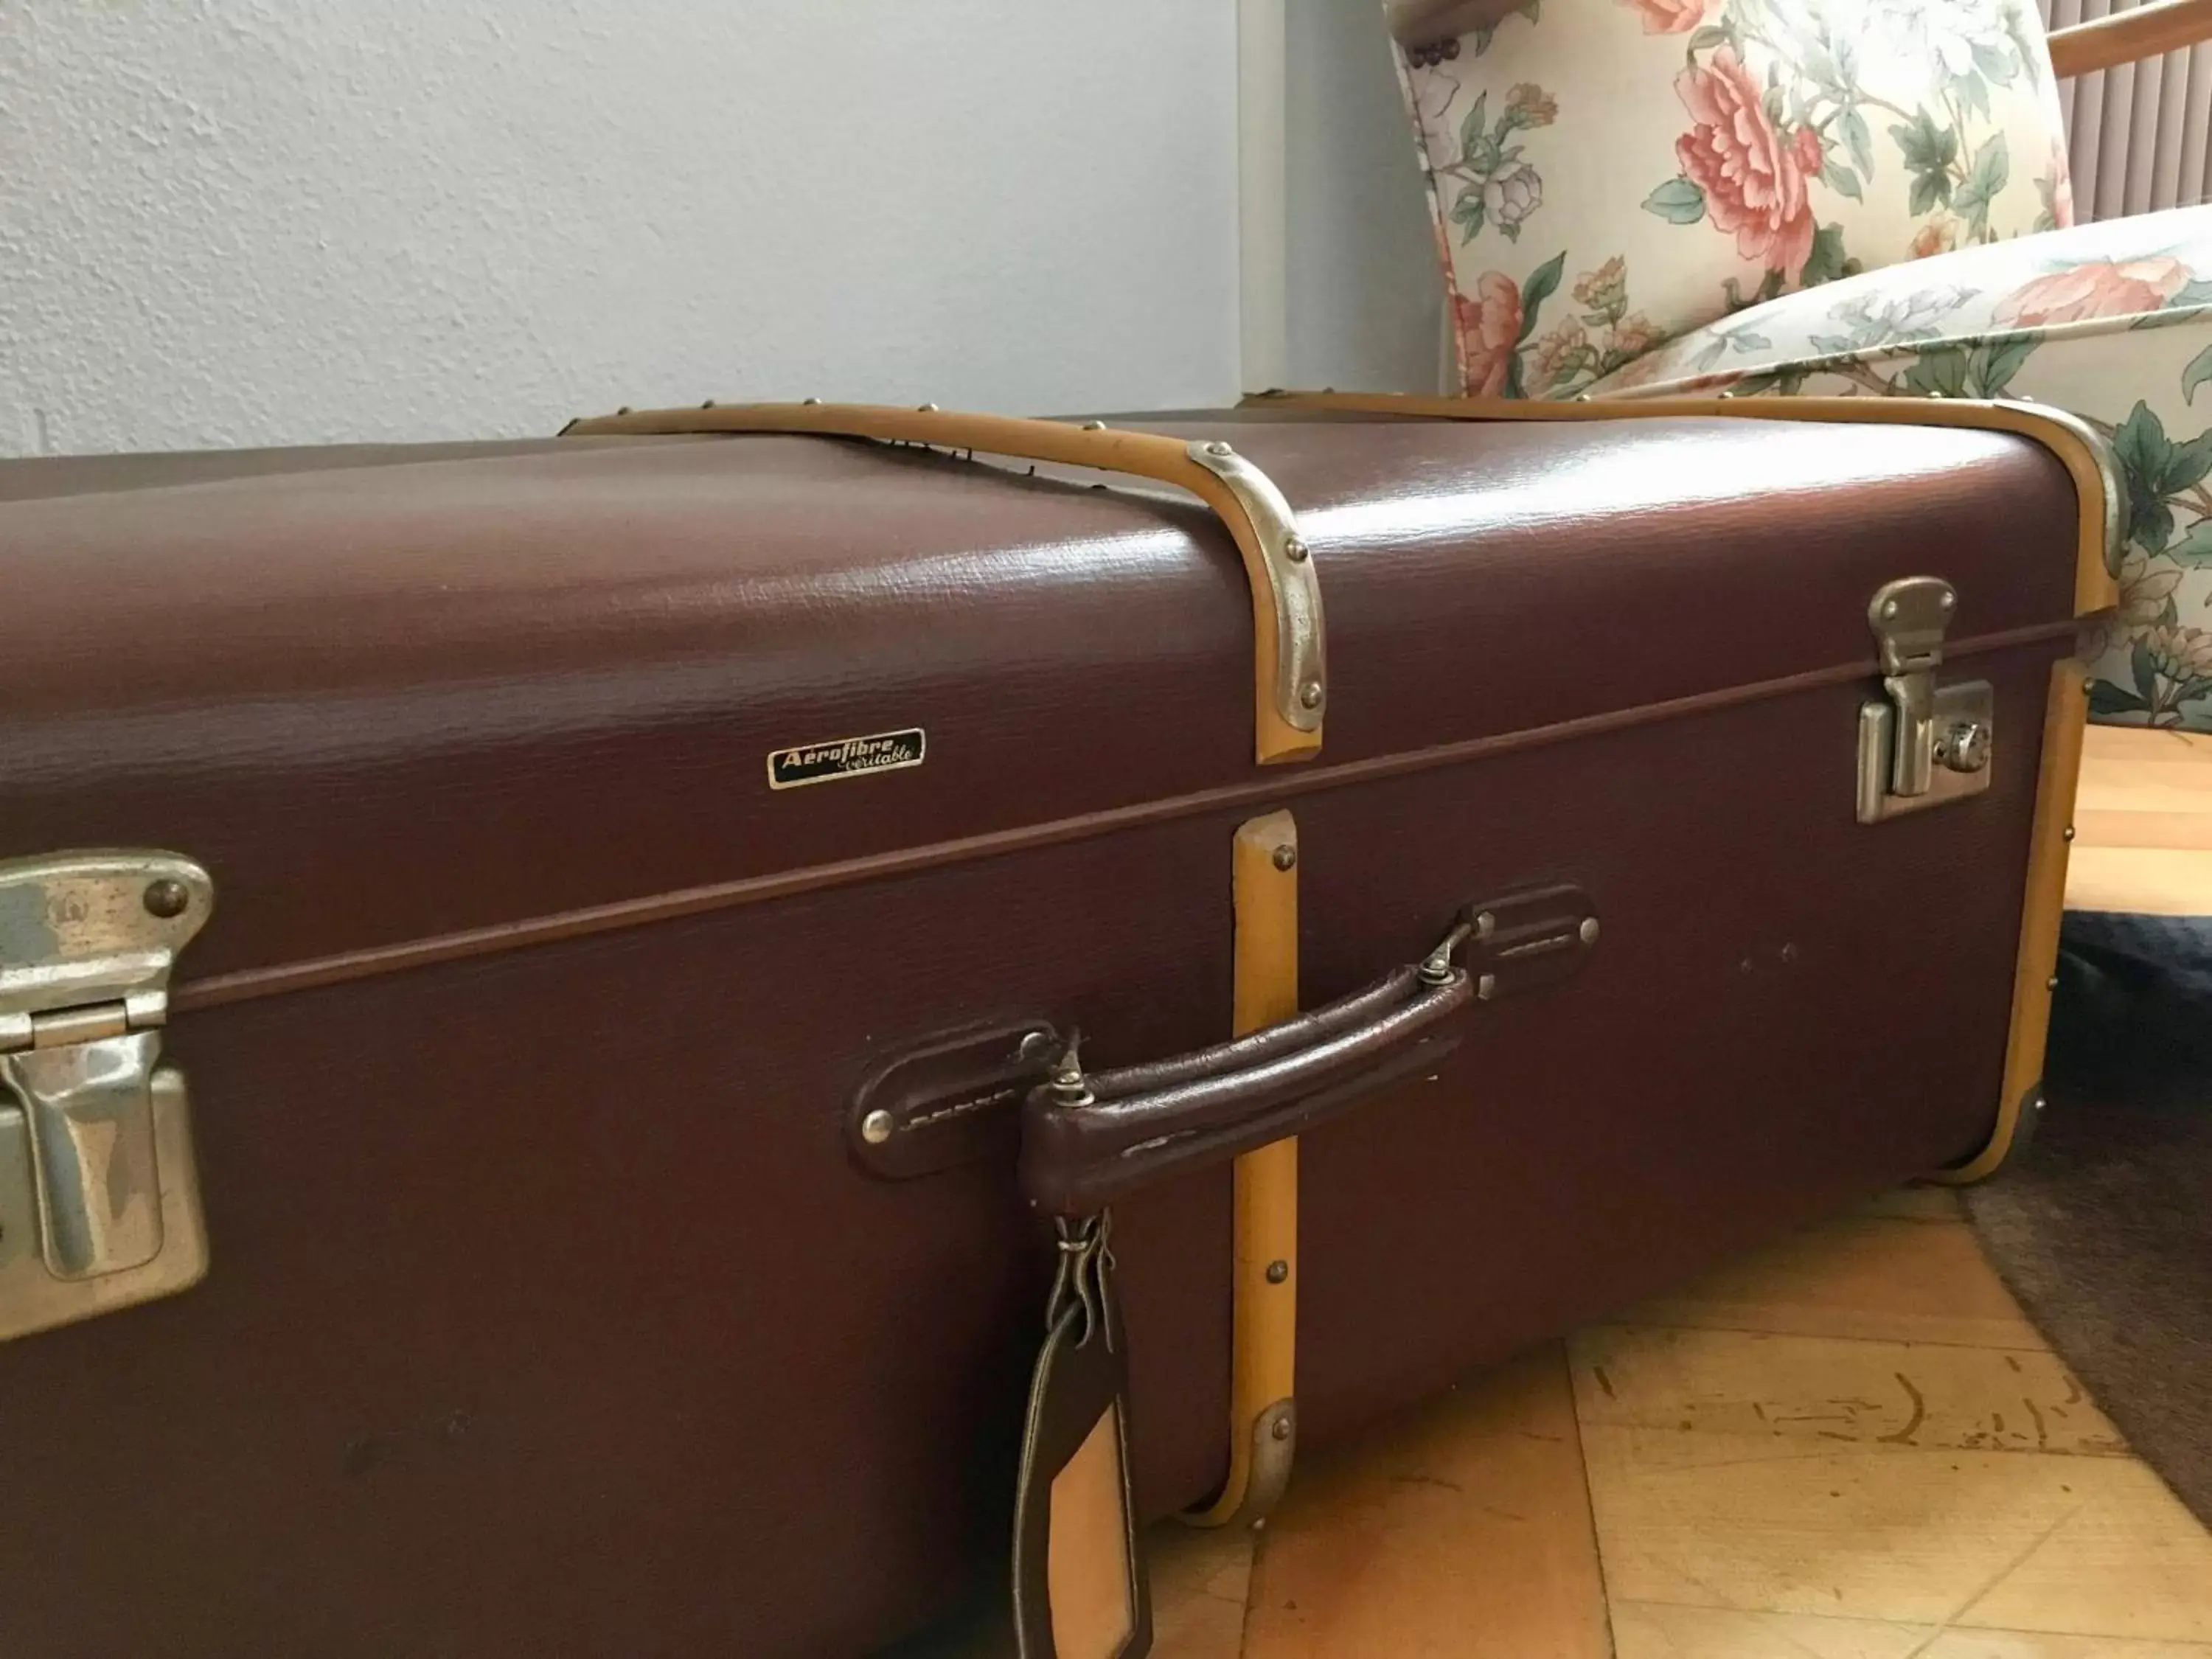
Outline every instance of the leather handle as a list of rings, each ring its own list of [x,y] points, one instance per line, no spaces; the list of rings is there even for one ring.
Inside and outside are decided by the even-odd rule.
[[[1458,934],[1422,964],[1405,966],[1340,1001],[1188,1056],[1084,1077],[1069,1063],[1054,1080],[1031,1090],[1024,1103],[1020,1179],[1026,1198],[1041,1210],[1066,1217],[1091,1214],[1132,1190],[1176,1172],[1222,1162],[1316,1124],[1439,1063],[1459,1041],[1447,1024],[1476,999],[1474,981],[1448,957]]]

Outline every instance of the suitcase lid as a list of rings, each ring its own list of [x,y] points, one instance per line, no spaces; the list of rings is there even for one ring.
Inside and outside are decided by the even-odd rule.
[[[1192,499],[1127,481],[822,437],[646,438],[0,464],[0,566],[12,623],[0,676],[0,856],[90,846],[161,846],[199,860],[216,878],[219,914],[184,965],[179,1003],[258,993],[916,868],[1004,848],[1329,788],[1737,700],[1875,676],[1868,598],[1893,577],[1936,574],[1959,590],[1952,657],[2072,626],[2076,545],[2075,487],[2057,459],[2024,439],[1960,428],[1704,419],[1467,425],[1249,410],[1119,422],[1184,438],[1227,437],[1294,505],[1326,597],[1330,688],[1325,749],[1296,766],[1254,765],[1251,606],[1242,566],[1220,522]],[[1850,734],[1838,735],[1838,811],[1851,811]],[[1666,781],[1622,778],[1623,803]]]

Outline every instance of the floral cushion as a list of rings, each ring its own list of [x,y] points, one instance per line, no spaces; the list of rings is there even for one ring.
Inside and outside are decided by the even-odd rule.
[[[2060,112],[2034,0],[1532,0],[1495,27],[1399,54],[1455,309],[1463,388],[1471,395],[1571,396],[1673,336],[1779,294],[1920,255],[2070,224],[2072,214]]]
[[[2212,207],[2197,207],[2098,223],[1890,268],[1747,307],[1625,366],[1591,386],[1596,398],[1731,392],[1740,395],[1932,395],[2038,399],[2076,413],[2111,437],[2130,490],[2130,534],[2115,557],[2122,607],[2095,642],[2092,712],[2106,721],[2212,730]]]

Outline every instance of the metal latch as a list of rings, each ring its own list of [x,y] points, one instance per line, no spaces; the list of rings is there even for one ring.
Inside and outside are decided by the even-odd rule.
[[[1945,634],[1958,602],[1953,586],[1938,578],[1917,575],[1886,583],[1870,600],[1867,617],[1880,648],[1884,699],[1864,702],[1860,711],[1856,811],[1858,822],[1869,823],[1982,793],[1989,787],[1994,739],[1993,688],[1984,680],[1938,683]]]
[[[207,1254],[182,1073],[157,1061],[175,957],[204,924],[213,907],[213,882],[192,860],[159,852],[100,851],[0,861],[0,1340],[186,1289],[205,1273]]]

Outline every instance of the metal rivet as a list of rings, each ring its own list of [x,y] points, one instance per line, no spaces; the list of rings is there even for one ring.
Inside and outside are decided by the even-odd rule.
[[[1297,854],[1294,846],[1285,843],[1276,847],[1273,851],[1272,857],[1273,865],[1277,870],[1287,872],[1294,867],[1297,862]]]
[[[881,1146],[891,1138],[896,1127],[892,1115],[886,1109],[879,1108],[868,1112],[861,1121],[860,1132],[864,1141],[872,1146]]]
[[[618,406],[616,412],[618,416],[629,416],[633,412],[631,405]]]
[[[1105,422],[1099,420],[1091,420],[1082,423],[1080,429],[1085,431],[1100,431],[1105,429]]]
[[[716,407],[716,400],[711,398],[702,401],[701,406],[702,410],[710,410]]]
[[[150,883],[144,890],[143,896],[143,908],[151,915],[160,919],[173,919],[183,914],[189,906],[191,899],[190,891],[183,883],[172,878],[161,878]]]
[[[1942,609],[1947,612],[1954,609],[1956,601],[1955,592],[1947,592],[1942,594],[1940,601]]]
[[[1273,1424],[1271,1429],[1272,1437],[1278,1441],[1288,1440],[1291,1433],[1291,1425],[1287,1419],[1278,1418]]]
[[[1587,403],[1592,400],[1592,394],[1587,392],[1583,392],[1577,394],[1573,401],[1579,403]]]
[[[1299,702],[1302,707],[1310,710],[1319,707],[1323,698],[1323,689],[1319,680],[1308,680],[1301,687],[1299,692]]]
[[[2076,833],[2075,826],[2069,824],[2063,829],[2063,840],[2069,842],[2075,840]]]
[[[1969,775],[1984,770],[1990,763],[1994,739],[1989,726],[1978,721],[1967,720],[1954,724],[1937,738],[1934,752],[1936,759],[1949,771]]]
[[[934,402],[924,402],[917,406],[917,412],[939,412],[939,405]]]
[[[1290,1274],[1287,1261],[1280,1259],[1270,1261],[1266,1269],[1266,1278],[1269,1283],[1279,1285],[1285,1282]]]
[[[2045,983],[2046,991],[2055,991],[2059,988],[2059,977],[2054,975],[2047,978]]]
[[[1310,549],[1303,538],[1294,535],[1286,538],[1284,544],[1284,552],[1286,558],[1293,563],[1305,562],[1310,556]]]
[[[1494,974],[1485,973],[1479,977],[1476,988],[1478,999],[1486,1001],[1492,999],[1496,990],[1496,977]]]
[[[1718,394],[1719,398],[1724,400],[1732,399],[1738,395],[1735,389],[1723,389]]]
[[[823,400],[817,397],[808,397],[802,399],[802,406],[818,406]]]
[[[1899,614],[1899,604],[1894,599],[1884,602],[1881,614],[1885,619],[1893,619]]]
[[[1077,1048],[1072,1043],[1063,1052],[1054,1066],[1048,1083],[1053,1096],[1059,1103],[1074,1106],[1092,1104],[1093,1097],[1082,1068]]]
[[[1583,918],[1577,930],[1577,935],[1582,944],[1587,946],[1594,944],[1600,936],[1601,926],[1598,919],[1594,916]]]
[[[1205,445],[1205,453],[1211,456],[1225,457],[1232,453],[1232,447],[1229,443],[1220,441],[1214,441]]]

